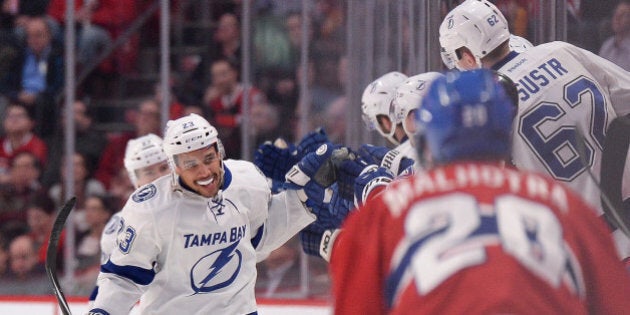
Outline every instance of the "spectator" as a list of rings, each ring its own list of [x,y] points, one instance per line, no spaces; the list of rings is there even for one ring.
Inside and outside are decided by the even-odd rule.
[[[348,110],[348,104],[346,96],[340,96],[327,106],[323,114],[323,120],[322,125],[326,131],[331,142],[336,143],[344,143],[347,123],[346,122],[346,113]]]
[[[527,0],[499,0],[497,1],[493,1],[497,7],[504,15],[508,21],[508,26],[509,24],[511,34],[517,35],[523,37],[527,37],[528,21]]]
[[[27,220],[29,229],[29,235],[32,239],[36,250],[39,264],[45,265],[48,244],[55,218],[56,208],[53,202],[49,197],[42,193],[35,196],[26,207]],[[65,230],[61,234],[58,248],[57,265],[58,270],[63,270],[63,245],[65,241]]]
[[[11,70],[2,75],[0,82],[0,92],[12,100],[26,105],[33,108],[37,125],[36,133],[41,136],[46,136],[52,134],[56,127],[56,120],[47,118],[57,117],[58,109],[55,99],[64,84],[64,71],[62,49],[53,43],[50,28],[43,17],[30,18],[25,26],[26,36],[26,47],[20,50],[11,64]]]
[[[212,49],[202,60],[194,74],[197,82],[203,82],[206,86],[212,83],[209,79],[212,75],[208,73],[215,61],[223,59],[228,61],[233,64],[237,72],[240,72],[240,66],[242,57],[241,48],[240,23],[236,15],[232,13],[228,12],[221,15],[217,23],[217,27],[214,33],[213,38],[214,43],[210,46]],[[203,86],[197,93],[203,96]]]
[[[124,153],[127,143],[130,139],[151,133],[161,135],[160,125],[161,121],[161,112],[160,105],[152,99],[148,99],[143,101],[138,105],[138,109],[132,113],[131,118],[134,126],[134,130],[130,132],[126,132],[118,136],[112,138],[108,143],[103,152],[95,173],[95,178],[105,185],[107,189],[113,188],[112,183],[112,178],[122,175],[121,179],[125,177],[123,162]]]
[[[75,151],[83,155],[86,160],[86,165],[88,173],[93,174],[99,161],[101,155],[107,143],[107,140],[103,133],[94,129],[93,119],[93,115],[84,100],[76,100],[73,107],[73,114],[75,126]],[[42,177],[42,184],[49,187],[60,179],[61,160],[65,150],[65,135],[63,130],[57,130],[54,136],[46,140],[49,151],[47,166]],[[65,127],[65,116],[63,113],[60,117],[61,125]]]
[[[119,201],[117,208],[122,209],[128,199],[131,195],[136,189],[131,181],[125,168],[121,168],[111,179],[111,186],[107,192],[114,197]]]
[[[613,36],[609,37],[603,44],[598,54],[618,65],[627,71],[630,71],[630,0],[621,0],[615,8],[611,22],[611,27],[613,32]]]
[[[12,240],[9,246],[9,250],[10,268],[11,274],[0,282],[0,294],[5,295],[40,295],[51,294],[49,281],[45,274],[43,265],[38,262],[34,244],[32,239],[27,235],[20,235]]]
[[[227,156],[231,158],[241,158],[241,121],[243,98],[245,91],[243,85],[239,81],[239,77],[238,70],[233,63],[225,59],[221,59],[213,62],[211,69],[212,83],[206,91],[204,102],[210,111],[210,121],[217,129],[222,138]],[[263,102],[265,98],[263,94],[255,87],[251,87],[248,92],[250,109]]]
[[[10,160],[17,154],[24,151],[31,152],[38,160],[41,165],[45,165],[47,158],[47,147],[43,140],[33,133],[34,123],[31,112],[26,106],[12,102],[6,109],[3,122],[4,132],[4,136],[0,138],[0,184],[8,182],[8,169]]]
[[[86,199],[85,206],[85,216],[89,229],[78,236],[78,243],[76,253],[78,263],[76,271],[75,280],[70,290],[73,294],[80,295],[89,295],[93,288],[100,269],[101,261],[101,251],[100,246],[101,236],[109,219],[118,209],[119,202],[114,197],[103,195],[91,195]]]
[[[130,26],[138,14],[135,0],[75,0],[76,19],[80,23],[79,48],[78,58],[82,63],[90,62],[102,47],[109,44],[108,37],[115,40]],[[134,36],[114,52],[114,58],[108,60],[99,66],[101,72],[112,74],[125,73],[130,73],[134,71],[139,40],[138,36]],[[60,23],[65,23],[66,0],[51,0],[48,13]]]
[[[85,204],[86,198],[91,195],[105,194],[106,190],[103,184],[91,176],[87,168],[85,156],[79,153],[75,152],[72,158],[74,170],[73,174],[74,194],[77,198],[74,216],[75,221],[78,231],[83,232],[90,228],[86,219]],[[66,164],[67,160],[63,159],[60,172],[61,174],[61,180],[53,185],[49,190],[48,194],[58,208],[64,204],[66,196],[65,192],[66,180]]]
[[[214,60],[221,59],[226,59],[230,61],[238,67],[240,67],[240,63],[242,58],[241,46],[240,23],[236,15],[232,13],[225,13],[218,19],[217,28],[214,34],[214,38],[216,50],[212,53],[210,65]]]
[[[3,226],[8,226],[12,224],[17,224],[26,223],[26,213],[25,209],[42,190],[41,186],[38,179],[41,172],[41,166],[36,157],[31,152],[20,152],[11,160],[10,179],[7,183],[0,185],[0,224]]]
[[[253,106],[250,111],[250,122],[251,126],[250,131],[254,141],[254,147],[256,148],[265,141],[275,139],[280,136],[280,124],[278,108],[275,106],[266,102],[261,103]]]
[[[177,96],[174,92],[173,85],[175,80],[172,75],[170,79],[169,85],[170,89],[169,98],[170,96],[169,105],[169,119],[176,119],[183,116],[184,108],[185,106],[179,100]],[[156,103],[161,104],[163,95],[161,88],[161,83],[157,83],[154,88],[154,99]]]
[[[618,0],[567,0],[567,7],[568,11],[567,18],[567,41],[575,45],[595,53],[600,49],[603,39],[600,35],[602,21],[609,16],[610,12],[612,12]],[[531,1],[534,3],[537,1]]]

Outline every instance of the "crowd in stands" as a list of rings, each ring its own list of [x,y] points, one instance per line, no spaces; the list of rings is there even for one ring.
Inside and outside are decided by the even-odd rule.
[[[244,96],[249,96],[250,111],[248,119],[255,148],[264,141],[282,137],[289,142],[296,142],[296,125],[300,80],[308,81],[311,127],[323,126],[332,142],[342,142],[346,131],[345,114],[352,103],[344,97],[344,86],[348,70],[345,66],[346,1],[328,0],[309,0],[312,10],[310,18],[308,76],[300,71],[303,19],[299,2],[277,0],[253,1],[255,20],[253,42],[253,83],[246,92],[241,76],[241,0],[209,1],[213,26],[212,42],[204,46],[204,53],[182,55],[173,63],[169,119],[173,119],[194,112],[204,116],[219,130],[228,158],[240,158]],[[0,294],[50,294],[50,287],[43,268],[48,237],[56,211],[64,202],[67,177],[63,130],[66,117],[61,109],[65,67],[63,53],[66,0],[0,0],[0,211]],[[67,293],[73,295],[88,295],[92,288],[99,266],[98,238],[110,216],[121,208],[134,189],[123,166],[124,149],[130,139],[151,133],[162,136],[160,104],[163,94],[158,84],[153,95],[148,95],[123,117],[133,128],[129,132],[102,132],[95,128],[96,116],[90,100],[102,96],[94,82],[136,72],[141,36],[154,37],[158,30],[150,25],[139,34],[135,34],[98,65],[87,82],[80,87],[72,113],[75,126],[75,151],[72,157],[74,192],[78,199],[74,215],[76,262],[76,281]],[[77,25],[77,73],[86,68],[121,35],[152,1],[144,0],[75,0]],[[568,3],[580,2],[581,8],[570,11],[572,22],[584,29],[597,22],[598,37],[581,36],[576,42],[585,41],[583,46],[630,70],[630,5],[627,0],[611,1],[581,0]],[[531,21],[537,17],[537,0],[496,0],[497,5],[506,13],[514,34],[528,38],[532,33]],[[268,294],[275,291],[274,268],[278,266],[293,272],[297,265],[269,261],[261,275],[271,278],[261,282],[259,291]],[[173,1],[172,11],[185,17],[199,13],[186,11],[185,0]],[[297,252],[288,250],[277,254],[294,261]],[[64,272],[61,251],[58,272]],[[570,38],[579,29],[569,28]]]

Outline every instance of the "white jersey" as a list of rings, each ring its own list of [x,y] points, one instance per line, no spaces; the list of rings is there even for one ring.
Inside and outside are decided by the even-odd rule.
[[[518,111],[513,136],[513,161],[516,166],[522,169],[547,173],[555,179],[566,183],[598,210],[598,215],[603,213],[600,197],[600,190],[587,172],[580,158],[581,149],[575,138],[579,132],[587,143],[583,151],[592,172],[599,181],[603,143],[608,125],[616,116],[630,114],[630,73],[610,62],[590,52],[564,42],[552,42],[533,47],[519,54],[513,52],[492,68],[511,78],[517,86],[519,99]],[[623,182],[628,182],[630,178],[626,177]]]
[[[409,175],[404,171],[409,171],[402,167],[401,167],[400,163],[403,158],[408,158],[414,160],[414,167],[417,171],[422,169],[420,165],[416,149],[411,143],[412,142],[408,139],[393,149],[388,152],[383,158],[381,162],[380,166],[389,169],[396,176],[405,175]]]
[[[169,176],[163,177],[148,185],[143,186],[132,195],[120,214],[120,225],[115,227],[117,240],[108,261],[102,266],[98,281],[99,290],[92,308],[105,311],[111,314],[126,314],[140,298],[140,314],[247,314],[257,311],[254,293],[257,261],[261,260],[315,219],[300,202],[295,191],[286,191],[280,194],[272,195],[264,177],[251,162],[226,160],[224,164],[225,174],[223,187],[216,198],[205,198],[185,188]]]
[[[586,142],[585,155],[593,173],[599,180],[600,164],[603,143],[608,124],[617,116],[630,113],[630,73],[608,61],[590,52],[563,42],[554,42],[536,46],[520,54],[511,53],[507,59],[499,64],[497,70],[511,78],[517,86],[519,98],[518,114],[515,123],[515,131],[513,135],[513,161],[518,168],[547,173],[557,180],[563,181],[581,193],[582,196],[602,213],[599,190],[588,174],[580,159],[580,149],[576,141],[576,133],[581,133]]]

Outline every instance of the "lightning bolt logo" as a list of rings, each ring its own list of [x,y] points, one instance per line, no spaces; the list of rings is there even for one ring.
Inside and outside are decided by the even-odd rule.
[[[195,293],[193,294],[204,293],[208,293],[225,287],[229,285],[235,280],[239,273],[242,261],[242,254],[236,248],[240,242],[235,242],[227,247],[216,251],[209,254],[200,259],[193,267],[190,274],[191,286]],[[199,263],[205,262],[213,257],[216,257],[210,266],[202,273],[206,276],[200,281],[195,281],[195,272],[196,271],[198,264],[201,270],[204,265]],[[234,272],[226,280],[218,282],[217,277],[224,272]],[[196,274],[199,274],[203,272],[197,271]]]

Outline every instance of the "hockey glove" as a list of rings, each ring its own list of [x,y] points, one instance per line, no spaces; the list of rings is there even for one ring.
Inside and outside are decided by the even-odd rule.
[[[309,255],[320,257],[329,262],[332,254],[332,250],[336,238],[341,231],[340,229],[328,230],[321,232],[315,232],[305,229],[300,232],[300,238],[304,252]]]
[[[324,167],[335,148],[330,142],[322,145],[314,152],[308,154],[288,171],[285,177],[286,179],[285,188],[296,190],[301,201],[317,215],[317,210],[322,209],[327,210],[330,201],[332,197],[332,189],[327,185],[322,185],[321,178],[326,177],[322,174],[331,172]]]
[[[406,156],[399,151],[394,149],[386,153],[381,162],[379,166],[389,169],[391,173],[397,176],[401,174],[406,168],[413,166],[415,162],[413,159]]]
[[[394,176],[388,169],[381,167],[377,167],[374,165],[366,168],[363,171],[355,181],[355,195],[354,202],[356,207],[361,206],[370,196],[373,190],[379,187],[386,187],[393,180]]]
[[[336,163],[336,180],[338,184],[338,188],[339,192],[341,198],[351,201],[353,200],[354,192],[354,184],[356,179],[360,174],[368,165],[365,161],[353,154],[346,158]]]
[[[278,138],[274,143],[267,141],[260,145],[254,154],[254,163],[263,173],[267,177],[275,181],[285,182],[285,175],[289,169],[299,161],[296,148],[293,144],[288,144],[282,139]]]
[[[382,146],[377,146],[369,144],[363,144],[357,151],[358,155],[369,164],[373,164],[380,165],[384,157],[390,150],[389,148]]]
[[[304,136],[298,144],[297,147],[297,154],[300,159],[307,155],[308,153],[315,152],[321,145],[326,143],[330,143],[330,142],[324,129],[320,127]]]
[[[353,199],[347,199],[342,197],[339,191],[338,183],[336,183],[331,187],[333,191],[332,197],[329,206],[329,211],[333,218],[334,227],[337,228],[341,226],[345,220],[347,216],[354,208]]]
[[[334,215],[326,210],[318,211],[317,220],[300,232],[300,238],[304,252],[309,255],[322,257],[329,262],[334,236],[336,236],[347,214],[340,216]]]

